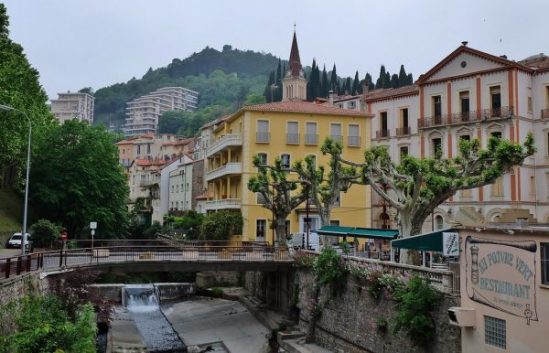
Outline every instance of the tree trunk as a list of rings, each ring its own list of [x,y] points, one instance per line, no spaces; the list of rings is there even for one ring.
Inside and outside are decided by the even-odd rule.
[[[321,207],[319,211],[321,211],[319,213],[321,221],[321,226],[326,226],[330,225],[330,223],[331,209],[327,207]],[[321,237],[322,244],[323,246],[327,244],[327,236],[323,235]]]
[[[276,226],[275,230],[276,236],[275,243],[280,244],[278,245],[285,244],[286,244],[286,236],[287,238],[286,229],[286,218],[288,217],[282,217],[280,216],[276,218],[275,223],[276,221]]]

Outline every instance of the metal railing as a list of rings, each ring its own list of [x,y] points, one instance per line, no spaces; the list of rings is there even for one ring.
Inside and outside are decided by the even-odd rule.
[[[360,136],[348,136],[347,141],[348,139],[347,143],[349,147],[356,147],[360,146],[361,140]]]
[[[270,133],[268,132],[257,132],[256,135],[256,143],[269,143],[270,141]]]
[[[545,108],[547,109],[542,109],[541,112],[541,119],[549,119],[549,108]]]
[[[197,242],[202,245],[178,244],[170,246],[146,245],[116,246],[84,248],[35,253],[23,256],[0,258],[0,280],[7,279],[14,276],[34,271],[40,271],[45,272],[74,267],[124,263],[149,262],[249,262],[255,263],[268,262],[279,262],[290,263],[294,260],[289,254],[288,249],[284,247],[276,247],[258,244],[234,246],[222,245],[211,245]]]
[[[299,144],[300,138],[300,134],[298,133],[287,133],[286,138],[286,143],[289,144],[295,145]]]
[[[308,145],[317,145],[318,143],[318,134],[305,134],[305,144]]]
[[[390,130],[386,129],[376,130],[376,139],[387,138],[391,137],[390,136]]]
[[[406,126],[402,127],[396,128],[396,136],[407,136],[411,134],[411,127],[409,126]]]
[[[422,129],[441,126],[450,125],[474,123],[481,121],[486,121],[494,119],[509,118],[513,116],[513,106],[506,106],[502,107],[484,109],[476,111],[460,112],[459,113],[445,114],[439,116],[425,117],[423,119],[419,119],[418,124],[418,128]]]

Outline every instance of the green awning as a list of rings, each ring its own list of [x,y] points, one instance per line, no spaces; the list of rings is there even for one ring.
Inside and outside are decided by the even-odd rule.
[[[392,247],[396,248],[413,249],[424,251],[430,251],[443,252],[443,233],[447,232],[451,232],[455,230],[450,228],[433,232],[409,237],[393,240],[391,243]]]
[[[385,239],[390,240],[396,238],[399,234],[398,230],[383,229],[367,228],[353,227],[337,226],[322,226],[317,232],[318,234],[323,235],[335,236],[363,238],[370,238]]]

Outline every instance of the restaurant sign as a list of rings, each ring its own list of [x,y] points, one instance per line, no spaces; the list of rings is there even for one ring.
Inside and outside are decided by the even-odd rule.
[[[537,246],[535,241],[497,241],[467,236],[465,244],[466,276],[466,288],[467,294],[472,300],[489,306],[512,315],[525,318],[529,326],[531,320],[538,321],[536,306],[536,288],[535,283],[536,273],[535,258]]]

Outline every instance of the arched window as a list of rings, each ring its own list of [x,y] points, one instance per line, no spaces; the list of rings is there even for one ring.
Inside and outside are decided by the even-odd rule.
[[[444,220],[442,216],[441,215],[437,215],[436,217],[435,215],[435,230],[439,230],[443,229],[444,225]]]

